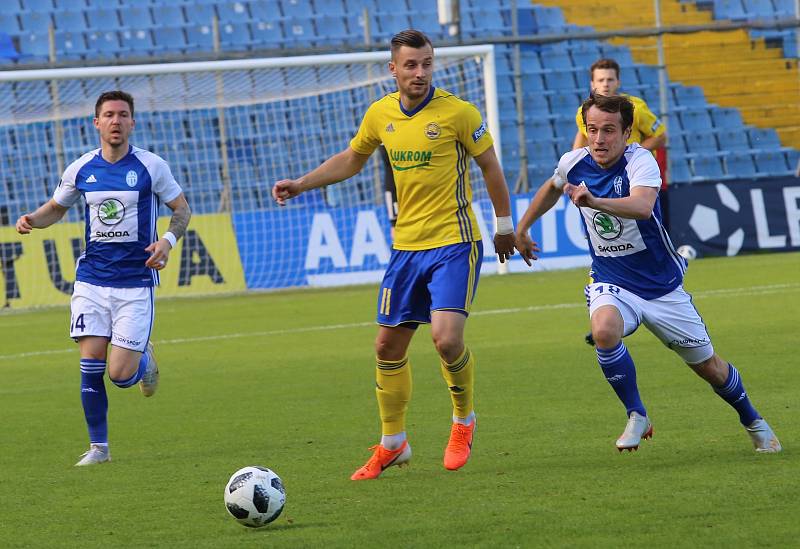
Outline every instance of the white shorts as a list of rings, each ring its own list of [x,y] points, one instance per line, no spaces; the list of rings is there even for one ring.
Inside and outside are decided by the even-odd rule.
[[[77,339],[84,336],[99,336],[108,338],[113,345],[140,352],[144,351],[151,335],[154,317],[154,296],[152,287],[134,288],[118,288],[93,285],[85,282],[75,281],[71,302],[70,337]]]
[[[585,291],[590,317],[600,306],[611,305],[618,309],[624,321],[624,336],[628,336],[643,324],[667,346],[678,354],[687,364],[698,364],[710,358],[714,352],[710,337],[700,316],[693,304],[690,295],[680,286],[664,296],[650,300],[646,300],[616,285],[605,283],[593,283],[586,286]]]

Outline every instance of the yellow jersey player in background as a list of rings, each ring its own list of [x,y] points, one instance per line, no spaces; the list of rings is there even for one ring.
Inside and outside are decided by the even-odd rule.
[[[432,85],[434,61],[433,45],[426,35],[416,30],[405,30],[392,37],[389,69],[399,89],[371,104],[351,145],[299,179],[278,181],[273,188],[273,196],[279,204],[306,191],[346,179],[358,173],[381,142],[386,147],[397,187],[398,212],[392,255],[379,291],[377,321],[379,328],[376,340],[376,389],[383,434],[370,459],[350,477],[354,480],[375,479],[389,466],[408,463],[412,453],[406,437],[405,418],[412,387],[411,366],[406,352],[418,325],[430,322],[433,342],[440,357],[442,374],[448,386],[454,408],[450,436],[444,455],[444,467],[452,471],[463,467],[470,455],[476,422],[473,406],[475,358],[463,342],[464,327],[477,286],[483,254],[481,234],[471,207],[471,189],[468,171],[471,156],[481,168],[497,218],[497,233],[494,237],[495,250],[502,262],[515,253],[508,187],[493,148],[493,141],[478,110],[471,104]]]

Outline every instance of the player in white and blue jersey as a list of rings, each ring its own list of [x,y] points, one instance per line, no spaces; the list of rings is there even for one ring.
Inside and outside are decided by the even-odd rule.
[[[585,290],[598,362],[606,378],[626,408],[628,423],[615,445],[621,451],[638,449],[640,439],[652,437],[653,429],[638,390],[634,363],[622,340],[643,324],[669,348],[676,352],[698,375],[710,383],[716,393],[736,410],[757,451],[769,453],[780,452],[781,446],[773,431],[752,405],[736,368],[716,354],[703,321],[682,285],[687,262],[676,253],[662,222],[658,194],[661,183],[658,166],[651,153],[637,144],[626,145],[633,119],[633,104],[623,96],[597,96],[589,97],[583,104],[582,111],[588,132],[588,146],[563,154],[553,176],[537,192],[516,230],[517,246],[529,266],[536,258],[534,245],[529,236],[530,226],[558,202],[563,191],[579,207],[592,258],[591,279]]]
[[[101,147],[85,154],[67,167],[52,198],[34,212],[22,216],[17,220],[16,230],[23,234],[55,224],[82,196],[84,200],[86,246],[78,261],[71,305],[70,336],[78,342],[80,351],[81,397],[90,439],[90,448],[76,465],[83,466],[109,461],[107,414],[108,402],[103,377],[107,367],[110,381],[124,389],[138,383],[144,396],[151,396],[156,390],[159,376],[150,339],[154,316],[154,287],[159,281],[158,271],[166,267],[170,251],[185,232],[191,213],[185,197],[165,161],[157,155],[130,145],[128,139],[134,127],[134,101],[130,95],[120,90],[102,93],[96,102],[94,124],[99,134]],[[160,238],[155,230],[160,202],[165,203],[173,212],[168,231]]]

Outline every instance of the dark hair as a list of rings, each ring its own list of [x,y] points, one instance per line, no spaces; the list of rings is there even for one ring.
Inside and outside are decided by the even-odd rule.
[[[595,106],[602,111],[609,113],[620,113],[623,132],[632,126],[634,114],[634,104],[626,97],[621,95],[613,96],[604,96],[597,94],[591,94],[582,104],[581,109],[584,126],[586,125],[586,114],[591,107]]]
[[[412,48],[419,49],[429,45],[433,50],[433,45],[431,41],[423,32],[413,29],[408,29],[397,33],[391,38],[391,52],[393,57],[398,50],[403,46],[407,46]]]
[[[128,103],[130,112],[132,118],[134,114],[134,98],[129,94],[120,90],[114,90],[101,93],[96,102],[95,107],[95,117],[99,117],[102,104],[108,101],[120,100]]]
[[[590,68],[590,76],[593,80],[594,71],[597,69],[613,69],[615,72],[618,80],[620,76],[620,66],[615,60],[608,58],[599,59],[599,60],[592,64]]]

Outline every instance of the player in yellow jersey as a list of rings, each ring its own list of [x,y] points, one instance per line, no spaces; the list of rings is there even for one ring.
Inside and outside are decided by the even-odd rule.
[[[620,77],[620,68],[617,62],[612,59],[600,59],[593,64],[590,69],[592,93],[607,96],[623,95],[634,104],[634,120],[627,143],[638,143],[643,147],[652,151],[663,146],[666,142],[666,129],[655,114],[650,110],[645,101],[638,97],[625,94],[618,93],[621,84]],[[588,145],[587,133],[580,106],[579,106],[576,113],[577,132],[573,144],[573,149],[577,149]]]
[[[273,188],[273,196],[279,204],[306,191],[346,179],[358,173],[381,142],[386,147],[397,187],[398,215],[394,238],[394,249],[378,295],[376,392],[382,425],[382,436],[370,459],[350,477],[354,480],[377,478],[388,466],[406,464],[412,456],[405,429],[406,410],[411,394],[411,368],[406,352],[418,325],[430,322],[432,338],[440,359],[442,372],[454,404],[450,438],[444,453],[444,466],[451,471],[464,466],[470,455],[476,422],[473,401],[475,359],[463,340],[464,326],[477,285],[483,253],[481,235],[471,207],[471,190],[468,171],[470,156],[481,168],[498,222],[493,246],[502,262],[514,254],[514,239],[508,190],[492,141],[478,110],[471,104],[431,84],[434,64],[433,46],[427,36],[416,30],[405,30],[392,37],[390,69],[399,89],[372,103],[349,147],[299,179],[278,181]]]
[[[636,143],[653,152],[666,144],[666,129],[655,114],[651,111],[645,101],[639,97],[617,93],[621,85],[619,64],[613,59],[604,58],[597,61],[590,66],[591,88],[591,93],[604,96],[610,96],[623,95],[634,105],[634,118],[627,144]],[[577,132],[573,144],[573,150],[587,146],[588,142],[586,126],[583,117],[581,105],[579,106],[576,115]],[[666,189],[666,178],[662,176],[662,184],[660,196],[661,211],[668,226],[668,201]],[[590,331],[584,336],[587,344],[594,345],[594,339]]]

